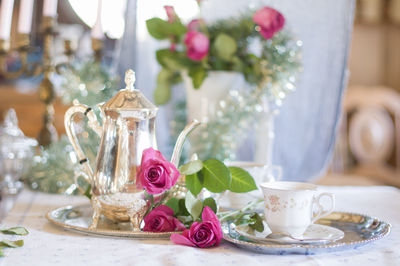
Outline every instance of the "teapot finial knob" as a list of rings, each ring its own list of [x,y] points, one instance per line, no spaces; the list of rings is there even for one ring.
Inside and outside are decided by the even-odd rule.
[[[134,88],[134,84],[136,79],[135,77],[135,73],[132,69],[128,69],[125,74],[125,77],[126,89],[131,90],[135,89]]]

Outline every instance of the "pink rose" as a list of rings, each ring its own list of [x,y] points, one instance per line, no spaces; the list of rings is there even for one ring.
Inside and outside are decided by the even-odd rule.
[[[142,187],[145,188],[146,192],[150,194],[157,194],[161,193],[175,185],[180,174],[174,165],[166,160],[162,154],[158,151],[151,148],[147,148],[143,152],[140,169],[138,176],[139,180],[138,187]]]
[[[267,7],[264,7],[256,12],[253,17],[253,21],[260,26],[260,30],[259,31],[262,36],[266,39],[271,39],[274,35],[276,33],[282,29],[285,23],[285,19],[283,15],[275,9]]]
[[[205,34],[195,31],[189,31],[186,35],[184,41],[184,42],[187,47],[187,56],[191,59],[196,61],[200,61],[201,60],[208,54],[209,46],[209,40]]]
[[[176,14],[173,6],[164,6],[164,8],[167,14],[168,20],[169,23],[173,23],[176,20],[177,16]]]
[[[160,205],[151,211],[144,219],[145,225],[142,231],[155,232],[169,232],[178,230],[181,231],[186,229],[185,227],[177,218],[173,217],[174,211],[169,207],[165,205]]]
[[[171,240],[176,244],[184,245],[188,246],[204,248],[218,245],[223,237],[220,223],[217,217],[211,209],[207,206],[203,209],[202,218],[203,222],[199,223],[197,222],[193,223],[189,230],[185,230],[180,234],[171,234]]]

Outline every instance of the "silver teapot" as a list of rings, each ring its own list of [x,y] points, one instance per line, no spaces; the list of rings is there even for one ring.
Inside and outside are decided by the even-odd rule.
[[[102,115],[102,127],[91,107],[81,104],[76,99],[71,107],[66,111],[64,122],[67,135],[77,155],[79,162],[83,168],[82,176],[91,184],[92,190],[91,202],[94,210],[91,228],[96,228],[101,214],[116,222],[131,222],[134,231],[139,231],[141,221],[148,208],[143,189],[137,187],[136,182],[143,151],[150,147],[157,149],[155,130],[155,121],[158,108],[152,103],[138,90],[134,88],[135,74],[132,70],[128,70],[125,75],[126,88],[121,90],[107,102],[99,105]],[[75,115],[79,113],[85,115],[88,119],[88,125],[101,137],[94,172],[78,141],[73,123]],[[198,121],[193,121],[184,128],[179,136],[172,154],[171,162],[178,168],[180,155],[185,138],[192,130],[200,124]],[[76,186],[79,186],[75,177]]]

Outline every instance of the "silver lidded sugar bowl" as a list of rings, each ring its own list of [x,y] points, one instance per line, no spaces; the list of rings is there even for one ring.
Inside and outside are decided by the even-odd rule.
[[[116,222],[131,222],[134,231],[139,231],[142,219],[149,207],[143,189],[137,187],[137,177],[139,170],[143,151],[148,148],[157,149],[155,130],[155,121],[158,108],[152,103],[138,90],[134,88],[135,74],[132,70],[128,70],[125,75],[126,88],[122,89],[108,101],[98,105],[102,115],[102,127],[99,123],[95,114],[91,108],[75,100],[72,107],[67,110],[64,121],[67,135],[77,155],[79,162],[83,168],[82,176],[91,184],[92,192],[91,202],[94,212],[91,228],[96,228],[101,214]],[[89,163],[79,144],[74,127],[74,116],[79,113],[88,117],[88,125],[101,137],[94,172]],[[192,121],[185,128],[179,136],[172,155],[171,161],[177,168],[182,147],[187,134],[200,124],[198,121]]]

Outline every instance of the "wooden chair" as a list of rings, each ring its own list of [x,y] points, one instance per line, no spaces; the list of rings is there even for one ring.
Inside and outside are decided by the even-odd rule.
[[[344,109],[340,131],[336,145],[335,153],[331,168],[334,173],[350,174],[369,178],[372,182],[400,187],[400,93],[392,89],[385,87],[350,87],[344,99],[343,107]]]

